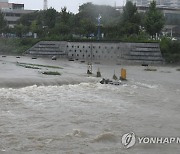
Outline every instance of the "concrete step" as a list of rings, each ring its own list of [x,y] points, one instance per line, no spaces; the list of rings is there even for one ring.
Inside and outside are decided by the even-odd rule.
[[[132,51],[134,52],[130,52],[130,55],[133,56],[161,56],[161,53],[159,52],[136,52]]]
[[[66,54],[66,50],[67,42],[53,41],[42,41],[38,43],[28,50],[27,49],[26,54],[37,55],[48,56],[52,55],[50,56],[57,55],[64,55]]]
[[[155,56],[157,57],[151,56],[128,56],[126,57],[125,58],[125,59],[130,60],[150,60],[154,61],[158,60],[162,60],[162,57],[160,56]]]
[[[163,60],[159,61],[154,61],[148,60],[150,61],[144,60],[145,61],[141,60],[119,60],[121,61],[117,61],[117,63],[122,64],[140,64],[138,65],[146,64],[153,65],[156,64],[154,65],[164,64],[164,61]]]
[[[132,51],[137,52],[151,52],[149,51],[156,52],[160,52],[160,49],[158,48],[136,48]]]

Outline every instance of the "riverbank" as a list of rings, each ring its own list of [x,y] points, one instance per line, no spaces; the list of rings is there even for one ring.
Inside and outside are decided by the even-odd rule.
[[[46,40],[50,41],[52,39],[42,39],[24,38],[0,38],[0,54],[11,55],[22,55],[29,49],[33,46],[40,41]],[[178,41],[173,41],[167,38],[163,38],[160,43],[160,47],[162,55],[166,63],[166,64],[170,64],[179,65],[180,63],[180,52],[179,54],[180,48],[180,42]],[[82,42],[82,40],[73,40],[77,42]],[[113,41],[116,42],[120,42],[118,41]],[[97,42],[95,41],[94,41],[92,42]]]

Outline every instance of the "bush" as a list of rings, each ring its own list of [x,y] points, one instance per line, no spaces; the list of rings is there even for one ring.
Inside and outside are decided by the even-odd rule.
[[[42,74],[47,75],[60,75],[62,74],[58,72],[54,72],[48,71],[47,72],[43,72]]]
[[[167,38],[163,38],[160,43],[160,46],[162,54],[165,59],[167,63],[176,63],[180,62],[180,41],[172,41],[171,39]]]
[[[0,52],[3,53],[7,54],[9,53],[13,54],[11,53],[16,54],[21,54],[23,53],[38,42],[40,41],[38,39],[28,38],[18,39],[20,38],[1,38],[0,41]]]

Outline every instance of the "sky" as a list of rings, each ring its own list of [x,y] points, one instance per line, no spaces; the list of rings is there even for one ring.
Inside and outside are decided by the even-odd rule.
[[[75,13],[79,12],[78,11],[79,6],[83,4],[83,3],[92,2],[93,4],[97,4],[99,5],[103,4],[104,5],[108,5],[115,6],[116,3],[116,6],[122,6],[125,2],[126,0],[95,0],[48,0],[48,7],[52,7],[56,9],[58,11],[60,11],[62,7],[66,6],[68,11]],[[14,3],[21,3],[25,4],[25,9],[29,9],[38,10],[43,9],[43,0],[9,0],[9,2]]]

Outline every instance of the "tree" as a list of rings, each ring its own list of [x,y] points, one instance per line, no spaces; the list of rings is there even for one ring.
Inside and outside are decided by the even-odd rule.
[[[94,34],[96,30],[96,25],[91,21],[87,19],[84,19],[80,20],[81,27],[82,29],[81,30],[83,31],[81,31],[83,35],[85,35],[87,37],[91,36],[90,35],[90,34]]]
[[[97,24],[97,18],[99,15],[99,13],[102,17],[101,23],[105,26],[109,26],[112,25],[110,26],[117,24],[118,21],[120,17],[120,12],[115,9],[114,7],[105,5],[95,5],[91,3],[86,3],[82,5],[79,8],[79,12],[76,16],[80,18],[80,19],[85,18],[89,20],[90,20],[96,24]]]
[[[44,20],[43,18],[44,22],[44,26],[46,26],[51,29],[52,28],[54,28],[56,21],[56,20],[58,13],[55,9],[51,8],[47,10],[44,12]]]
[[[128,1],[123,9],[122,19],[122,23],[119,25],[122,27],[119,27],[123,30],[121,30],[122,32],[120,33],[130,35],[134,34],[138,34],[139,33],[139,29],[141,21],[140,14],[138,13],[136,5],[134,4],[130,1]]]
[[[33,21],[32,22],[30,28],[31,32],[36,33],[38,32],[38,28],[37,21],[35,20]]]
[[[37,11],[35,12],[22,15],[18,21],[18,24],[21,24],[25,26],[30,26],[32,22],[35,18],[37,18],[38,15],[40,11]]]
[[[21,24],[17,25],[15,27],[15,32],[18,37],[23,37],[23,34],[24,36],[27,32],[28,34],[28,27]]]
[[[7,25],[6,20],[5,21],[3,13],[0,12],[0,32],[3,32]]]
[[[150,34],[153,37],[157,34],[155,33],[159,34],[163,27],[165,23],[165,19],[163,15],[156,7],[156,2],[154,1],[153,0],[150,4],[149,10],[146,12],[145,21],[145,29],[149,35]]]

